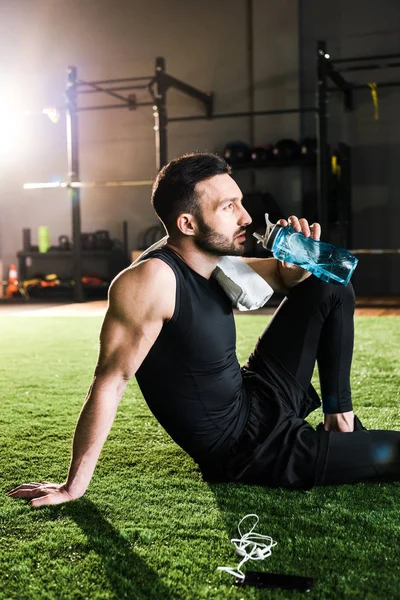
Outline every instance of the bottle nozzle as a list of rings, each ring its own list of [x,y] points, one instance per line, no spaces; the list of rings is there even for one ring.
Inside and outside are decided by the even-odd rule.
[[[275,224],[270,221],[269,218],[269,214],[265,212],[266,230],[264,236],[263,236],[256,232],[253,233],[253,236],[257,239],[257,243],[261,243],[265,249],[267,246],[267,242],[270,234],[272,230],[275,226]]]
[[[263,243],[264,241],[264,236],[263,236],[256,232],[254,232],[253,235],[257,240],[257,243]]]

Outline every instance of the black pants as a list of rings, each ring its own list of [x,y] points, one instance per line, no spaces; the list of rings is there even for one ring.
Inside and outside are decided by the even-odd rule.
[[[350,371],[352,358],[354,331],[353,327],[354,293],[351,284],[347,286],[327,284],[312,276],[292,289],[282,303],[259,340],[247,366],[252,371],[268,380],[271,369],[271,359],[282,366],[305,390],[309,388],[316,361],[319,371],[323,409],[325,413],[343,412],[352,410],[350,383]],[[400,431],[360,430],[349,433],[329,432],[329,443],[315,446],[317,454],[327,447],[327,451],[317,483],[325,485],[350,483],[362,480],[393,479],[400,480]],[[304,419],[315,407],[315,402],[305,402],[299,395],[301,401],[291,404],[292,416],[287,418]],[[317,437],[325,434],[320,431],[315,431]],[[308,431],[311,447],[313,437]],[[295,485],[302,485],[299,479]],[[306,456],[298,460],[308,460]]]

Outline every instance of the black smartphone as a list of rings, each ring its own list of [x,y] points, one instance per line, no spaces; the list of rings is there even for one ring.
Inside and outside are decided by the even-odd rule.
[[[264,572],[249,571],[245,573],[245,579],[236,579],[235,585],[243,587],[250,586],[261,588],[274,588],[291,589],[306,592],[311,590],[315,581],[313,578],[294,575],[277,574]]]

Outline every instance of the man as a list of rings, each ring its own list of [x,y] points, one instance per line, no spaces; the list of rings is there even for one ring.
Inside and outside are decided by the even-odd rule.
[[[30,498],[33,506],[59,503],[78,498],[86,491],[128,380],[135,375],[149,407],[174,440],[199,464],[205,478],[212,481],[236,481],[274,486],[310,487],[314,485],[351,482],[379,477],[398,477],[400,473],[399,447],[400,431],[365,431],[352,410],[350,376],[353,342],[354,294],[350,283],[347,287],[324,283],[300,268],[271,259],[244,259],[274,290],[286,293],[286,297],[258,342],[245,367],[240,368],[235,353],[235,329],[231,302],[212,274],[221,256],[244,254],[246,228],[252,220],[242,205],[242,195],[225,162],[215,155],[196,153],[174,160],[161,170],[153,187],[152,204],[169,235],[166,246],[149,253],[144,260],[120,273],[110,286],[108,310],[101,331],[99,356],[93,381],[76,427],[71,464],[66,482],[61,484],[33,483],[22,485],[8,493],[13,497]],[[316,360],[319,366],[324,423],[315,430],[303,419],[321,403],[310,382]],[[292,216],[289,220],[294,229],[317,240],[320,236],[320,226]]]

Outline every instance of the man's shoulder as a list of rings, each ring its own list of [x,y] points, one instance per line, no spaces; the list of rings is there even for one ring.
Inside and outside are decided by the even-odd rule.
[[[161,259],[156,257],[147,258],[136,264],[131,265],[117,275],[115,279],[113,280],[112,285],[118,284],[120,286],[130,286],[138,284],[143,285],[164,285],[167,283],[174,283],[175,277],[173,270],[168,264]]]
[[[163,318],[170,318],[173,314],[175,305],[176,283],[174,272],[166,263],[157,258],[150,258],[129,267],[117,275],[110,285],[109,292],[109,308],[118,312],[127,312],[161,314]]]

